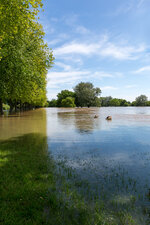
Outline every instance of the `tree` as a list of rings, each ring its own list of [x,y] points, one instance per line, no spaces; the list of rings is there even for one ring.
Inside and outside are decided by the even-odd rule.
[[[44,34],[42,26],[37,22],[37,15],[39,11],[39,6],[42,7],[42,0],[18,0],[20,1],[12,0],[0,0],[0,22],[1,26],[0,33],[0,111],[2,115],[2,106],[1,108],[2,103],[7,101],[10,105],[11,110],[15,106],[19,104],[21,105],[19,106],[26,105],[43,106],[46,101],[46,77],[48,69],[52,66],[54,58],[52,53],[44,42]],[[4,11],[6,13],[1,13]]]
[[[55,99],[50,100],[52,101],[48,101],[48,107],[57,107],[57,100]]]
[[[115,98],[113,98],[114,99],[111,99],[109,104],[111,105],[109,106],[120,106],[120,104],[119,99]]]
[[[105,107],[110,105],[110,100],[111,102],[112,98],[111,96],[106,96],[108,97],[102,97],[100,98],[101,102],[101,106],[105,106]]]
[[[75,107],[76,106],[74,102],[75,102],[75,99],[71,97],[67,97],[64,99],[62,99],[61,104],[62,107]]]
[[[147,100],[148,102],[148,97],[145,95],[141,95],[139,96],[135,99],[136,105],[137,106],[146,106]]]
[[[120,106],[129,106],[131,103],[128,101],[124,99],[119,99],[120,103]]]
[[[75,98],[75,93],[71,91],[67,90],[62,90],[59,94],[58,92],[57,99],[57,106],[60,107],[62,106],[62,100],[68,97]]]
[[[150,101],[147,101],[146,104],[146,106],[150,106]]]
[[[100,88],[94,88],[93,84],[89,82],[83,82],[79,83],[79,84],[75,86],[74,90],[76,95],[76,102],[77,106],[82,106],[80,107],[88,106],[86,107],[94,106],[98,96],[99,96],[101,92]]]

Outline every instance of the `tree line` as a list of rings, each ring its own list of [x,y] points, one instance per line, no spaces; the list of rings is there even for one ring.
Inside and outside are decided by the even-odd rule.
[[[18,0],[20,1],[12,0],[0,0],[0,114],[3,114],[3,104],[7,103],[10,107],[10,113],[13,109],[17,110],[28,109],[37,106],[44,106],[47,100],[46,95],[46,77],[48,69],[52,66],[54,58],[52,52],[44,41],[44,32],[42,26],[38,21],[38,14],[43,5],[41,0]]]
[[[74,91],[64,90],[63,90],[57,95],[57,99],[51,99],[53,100],[47,102],[47,106],[50,107],[98,107],[103,106],[101,107],[116,106],[150,106],[150,101],[148,101],[148,97],[144,95],[141,95],[136,98],[135,101],[131,102],[124,99],[117,98],[113,98],[110,96],[104,97],[100,97],[101,92],[101,88],[95,88],[92,83],[86,82],[81,82],[74,87]]]

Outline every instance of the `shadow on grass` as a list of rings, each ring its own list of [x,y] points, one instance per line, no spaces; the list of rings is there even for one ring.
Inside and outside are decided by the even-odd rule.
[[[30,134],[5,141],[0,141],[0,224],[5,225],[35,225],[50,224],[55,225],[88,224],[88,213],[84,207],[69,207],[64,203],[62,198],[58,198],[58,192],[55,183],[56,178],[54,174],[54,163],[47,150],[47,138],[39,134]]]
[[[49,186],[48,181],[52,181],[53,179],[51,174],[48,175],[48,167],[47,140],[44,136],[37,134],[28,134],[15,139],[0,142],[0,224],[16,225],[33,224],[44,224],[43,214],[43,210],[47,196],[47,190]]]

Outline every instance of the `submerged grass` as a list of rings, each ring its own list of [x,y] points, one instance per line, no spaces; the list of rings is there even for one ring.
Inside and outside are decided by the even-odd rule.
[[[63,193],[59,194],[59,190],[56,184],[58,176],[55,174],[54,163],[47,151],[47,145],[46,138],[38,134],[30,134],[14,139],[0,142],[0,225],[37,225],[48,224],[57,225],[85,224],[92,224],[89,221],[90,214],[88,210],[76,196],[73,197],[77,204],[68,205],[68,202],[64,198]],[[62,175],[60,183],[63,179]]]
[[[92,192],[87,181],[79,179],[72,169],[66,167],[64,163],[56,163],[48,153],[47,148],[47,138],[39,134],[30,134],[7,141],[1,141],[0,144],[0,224],[3,225],[69,225],[127,225],[138,224],[134,220],[129,212],[125,207],[122,210],[119,204],[120,211],[116,205],[115,199],[113,202],[114,208],[117,207],[116,211],[107,209],[105,202],[98,198],[97,195]],[[131,201],[134,205],[134,200],[132,196]]]

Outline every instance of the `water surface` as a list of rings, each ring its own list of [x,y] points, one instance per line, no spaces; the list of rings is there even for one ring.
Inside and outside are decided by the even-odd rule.
[[[78,191],[82,194],[86,192],[85,197],[88,193],[89,198],[94,200],[95,196],[100,200],[104,200],[109,209],[114,210],[122,209],[130,212],[133,217],[137,222],[135,223],[143,225],[150,223],[150,139],[150,107],[102,107],[104,108],[76,109],[55,108],[41,109],[17,114],[12,116],[4,117],[0,117],[0,140],[6,140],[32,133],[38,133],[47,136],[48,150],[56,162],[63,162],[66,167],[71,169],[81,181],[90,183],[87,191],[86,188],[78,187]],[[112,115],[112,122],[105,119],[108,115]],[[94,119],[94,115],[98,115],[98,119]],[[134,208],[132,204],[134,202]]]
[[[104,200],[108,203],[108,207],[112,207],[112,203],[113,201],[117,202],[119,208],[124,207],[131,212],[132,208],[128,208],[128,206],[133,200],[134,204],[134,211],[130,214],[136,219],[137,224],[149,224],[150,208],[150,126],[150,107],[107,107],[109,108],[73,109],[47,109],[47,130],[49,151],[53,154],[55,160],[61,161],[63,160],[66,166],[74,170],[82,180],[89,182],[91,195],[97,195],[99,199]],[[112,121],[108,121],[105,119],[108,115],[112,115]],[[94,119],[94,115],[98,115],[98,119]]]

